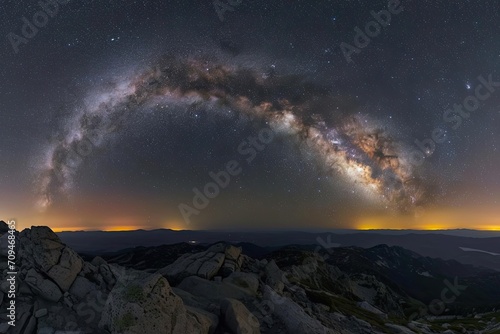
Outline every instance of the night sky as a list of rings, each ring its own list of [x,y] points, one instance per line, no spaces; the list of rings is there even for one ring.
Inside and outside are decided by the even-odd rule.
[[[0,21],[3,39],[0,57],[0,219],[17,218],[19,226],[48,225],[57,230],[159,228],[187,229],[242,228],[457,228],[500,229],[499,131],[500,123],[500,4],[497,0],[467,1],[376,1],[238,0],[202,1],[62,0],[57,4],[26,0],[3,0]],[[220,175],[216,186],[213,175]]]

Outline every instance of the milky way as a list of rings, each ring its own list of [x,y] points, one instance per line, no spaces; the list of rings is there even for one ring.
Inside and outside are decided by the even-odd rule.
[[[64,126],[62,138],[48,147],[45,152],[45,159],[38,168],[38,176],[36,180],[37,205],[39,209],[44,210],[51,206],[58,198],[70,195],[74,177],[83,160],[97,148],[101,148],[113,133],[117,133],[131,115],[143,112],[152,100],[172,105],[211,105],[217,108],[228,107],[243,113],[256,120],[265,120],[277,134],[298,142],[303,153],[312,154],[324,169],[342,181],[347,182],[369,199],[404,212],[423,203],[426,188],[415,167],[411,164],[405,145],[397,140],[373,119],[366,115],[330,110],[327,102],[331,97],[325,89],[308,83],[296,76],[263,73],[257,70],[199,59],[182,60],[168,56],[160,59],[155,65],[116,83],[112,87],[93,94],[85,108],[74,111],[74,116]],[[186,109],[179,108],[179,113]]]

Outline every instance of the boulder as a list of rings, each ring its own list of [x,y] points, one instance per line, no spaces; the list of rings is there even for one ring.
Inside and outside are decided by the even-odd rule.
[[[197,276],[208,279],[212,279],[219,271],[224,261],[225,257],[224,253],[220,253],[212,252],[207,250],[207,251],[194,254],[186,254],[182,256],[175,262],[159,270],[158,272],[168,278],[168,280],[176,283],[189,276]]]
[[[234,272],[235,272],[240,269],[239,268],[236,262],[237,261],[226,259],[223,264],[221,270],[223,278],[228,276]]]
[[[219,271],[224,260],[224,255],[219,253],[217,253],[211,258],[203,263],[199,268],[196,274],[200,277],[208,279],[212,279],[218,272]]]
[[[96,273],[98,272],[98,268],[90,263],[88,262],[83,262],[82,269],[79,274],[79,276],[82,276],[88,278],[95,278]]]
[[[173,293],[167,280],[160,275],[154,274],[143,278],[139,278],[124,286],[115,287],[110,294],[103,311],[99,327],[112,333],[121,333],[125,332],[132,333],[182,334],[187,333],[209,333],[205,330],[206,324],[202,325],[194,314],[189,314],[183,304],[181,299]]]
[[[37,310],[34,314],[36,318],[40,318],[46,316],[48,314],[48,310],[45,308]]]
[[[260,334],[260,324],[258,319],[246,308],[244,304],[239,301],[234,299],[229,298],[225,299],[221,302],[221,312],[225,323],[228,328],[235,334]]]
[[[96,286],[86,278],[79,276],[78,276],[73,283],[70,288],[69,291],[71,295],[76,297],[79,299],[84,299],[88,294],[90,292],[96,289]]]
[[[257,293],[259,285],[259,280],[257,275],[249,273],[239,272],[235,272],[223,280],[223,282],[234,285],[246,290],[250,294],[255,296]]]
[[[164,275],[169,281],[175,284],[190,276],[197,276],[208,279],[212,279],[220,273],[225,277],[229,276],[233,272],[240,270],[243,260],[241,253],[242,249],[231,245],[227,245],[223,243],[217,243],[208,248],[206,251],[193,254],[185,254],[180,257],[173,263],[157,271],[160,274]]]
[[[173,263],[165,267],[158,270],[158,273],[165,276],[169,278],[171,277],[175,277],[185,271],[187,267],[193,263],[202,253],[192,254],[187,253],[182,255]]]
[[[108,264],[107,263],[104,259],[99,256],[97,256],[93,258],[91,262],[91,265],[95,267],[98,267],[104,264]]]
[[[62,298],[63,294],[59,288],[57,284],[48,279],[46,279],[41,275],[34,270],[35,269],[30,269],[25,277],[25,281],[30,287],[34,292],[34,293],[47,300],[55,302],[59,301]]]
[[[194,254],[190,257],[187,260],[187,264],[188,265],[183,268],[179,268],[179,271],[181,275],[197,275],[201,266],[207,261],[209,261],[214,257],[216,253],[208,252],[202,252],[200,253]]]
[[[242,248],[241,247],[237,247],[230,245],[228,245],[225,249],[224,251],[226,258],[230,260],[237,261],[241,254],[242,250]]]
[[[81,258],[74,251],[67,247],[63,249],[63,250],[58,264],[54,265],[47,273],[59,286],[63,291],[68,291],[80,271],[81,271],[83,262]]]
[[[265,266],[266,280],[266,284],[272,288],[274,290],[280,294],[283,292],[285,282],[288,283],[285,276],[284,272],[280,270],[280,269],[277,265],[274,260],[272,260]]]
[[[214,314],[219,315],[220,313],[220,308],[218,303],[213,302],[206,298],[198,295],[194,296],[193,294],[173,286],[172,291],[183,300],[184,305],[197,309],[201,309]]]
[[[243,257],[241,255],[241,251],[242,251],[241,247],[236,247],[231,245],[227,245],[224,252],[225,254],[225,260],[222,266],[222,275],[225,277],[229,276],[232,273],[240,270],[243,261]]]
[[[105,263],[100,265],[98,270],[102,277],[104,281],[108,286],[108,288],[112,288],[116,282],[116,279],[110,267],[107,263]]]
[[[205,333],[210,333],[210,334],[214,333],[219,323],[219,317],[214,314],[201,309],[199,309],[187,306],[186,309],[189,315],[193,316],[197,321],[197,322],[201,324],[202,332]]]
[[[37,226],[33,226],[29,229],[23,230],[19,235],[23,258],[28,263],[33,263],[34,267],[46,273],[55,265],[58,263],[61,257],[61,253],[65,246],[50,228],[43,226],[35,227]]]

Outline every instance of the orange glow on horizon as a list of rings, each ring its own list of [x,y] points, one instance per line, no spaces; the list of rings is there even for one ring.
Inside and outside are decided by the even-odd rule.
[[[96,231],[115,232],[132,231],[141,229],[142,230],[169,229],[174,231],[178,231],[187,230],[183,224],[177,221],[172,220],[165,223],[160,226],[151,226],[139,225],[140,222],[133,221],[129,219],[125,220],[132,224],[125,224],[117,222],[115,226],[114,222],[118,220],[110,221],[103,225],[94,227],[88,226],[84,227],[80,226],[79,227],[71,226],[64,227],[56,226],[49,226],[54,232],[75,231]]]
[[[88,227],[51,227],[51,229],[55,232],[76,231],[102,231],[109,232],[126,231],[130,231],[142,229],[146,230],[148,228],[144,228],[144,226],[107,226],[100,228],[93,228],[86,226]]]
[[[174,231],[179,231],[186,230],[187,225],[180,222],[176,220],[169,220],[163,224],[161,228],[170,229]]]
[[[463,207],[457,208],[425,209],[412,215],[382,214],[367,214],[363,216],[353,217],[342,223],[327,225],[327,222],[318,222],[318,225],[294,225],[294,227],[301,228],[307,227],[337,229],[376,230],[437,230],[466,229],[488,231],[500,231],[500,212],[497,208],[485,207]],[[119,216],[100,216],[75,218],[67,214],[41,214],[22,217],[18,217],[16,227],[19,231],[32,226],[49,226],[54,232],[71,231],[120,231],[166,229],[170,229],[174,231],[197,230],[200,226],[189,225],[180,219],[173,216],[170,218],[145,220],[143,216],[126,214]],[[267,229],[280,228],[280,226],[268,225]],[[239,228],[251,228],[253,226],[239,226]],[[205,225],[202,229],[211,227]]]
[[[355,228],[359,230],[378,230],[382,229],[405,230],[438,230],[461,229],[468,229],[490,231],[500,231],[500,215],[496,212],[476,209],[472,210],[458,209],[452,210],[448,209],[444,210],[433,210],[415,215],[377,215],[361,218],[355,223]]]
[[[141,229],[145,229],[144,226],[110,226],[103,229],[101,230],[104,231],[108,232],[125,231],[131,231]]]

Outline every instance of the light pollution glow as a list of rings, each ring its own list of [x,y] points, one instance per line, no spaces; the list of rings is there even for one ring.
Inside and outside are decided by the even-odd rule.
[[[399,214],[383,215],[370,215],[361,217],[352,222],[330,226],[326,223],[315,224],[300,227],[342,229],[369,230],[436,230],[469,229],[489,231],[500,231],[500,216],[497,210],[489,208],[475,208],[449,209],[435,209],[423,212],[416,215],[403,215]],[[88,231],[92,230],[111,231],[127,231],[141,229],[147,230],[156,229],[169,229],[177,231],[186,229],[197,230],[196,226],[187,226],[177,219],[167,219],[163,222],[152,226],[144,223],[139,217],[106,218],[99,220],[99,223],[91,226],[83,224],[75,225],[72,217],[59,216],[54,213],[51,217],[45,215],[42,219],[40,215],[25,219],[19,220],[18,225],[19,230],[35,225],[49,225],[55,232],[68,231]],[[30,225],[23,224],[26,220]]]
[[[166,220],[163,222],[156,225],[150,225],[146,224],[137,217],[131,218],[126,217],[106,219],[100,221],[100,223],[91,225],[87,224],[74,224],[73,218],[57,216],[49,219],[46,215],[43,219],[38,215],[28,219],[18,220],[17,229],[20,230],[33,226],[42,225],[49,225],[54,232],[73,231],[104,231],[108,232],[141,230],[166,229],[170,229],[176,231],[184,230],[185,226],[180,221],[172,220]],[[24,224],[25,221],[30,222],[29,225]]]
[[[477,208],[475,209],[450,209],[430,210],[425,212],[421,212],[417,215],[375,215],[358,219],[354,226],[355,229],[364,230],[390,229],[397,230],[404,230],[408,229],[423,230],[469,229],[495,231],[500,231],[500,216],[497,210],[493,210],[485,208]]]

